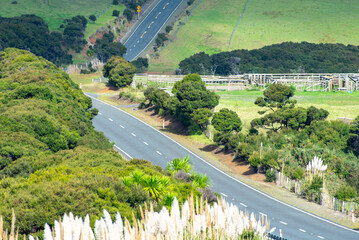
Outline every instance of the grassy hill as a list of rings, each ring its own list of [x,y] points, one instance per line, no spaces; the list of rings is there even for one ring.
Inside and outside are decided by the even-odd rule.
[[[240,49],[252,49],[286,41],[300,42],[305,41],[316,43],[338,43],[359,45],[359,40],[355,34],[359,29],[356,17],[359,10],[359,5],[357,1],[320,0],[316,1],[306,0],[299,1],[291,0],[257,0],[250,1],[242,19],[234,35],[231,45],[229,50]],[[245,6],[246,0],[207,0],[201,2],[193,12],[193,16],[178,32],[176,36],[160,54],[158,59],[151,58],[150,71],[174,71],[180,61],[197,52],[204,51],[209,54],[227,50],[228,43],[233,29],[237,22]]]
[[[111,12],[115,9],[120,10],[122,14],[123,7],[117,6],[112,6],[112,0],[102,0],[98,1],[94,0],[64,0],[60,1],[48,0],[16,0],[17,4],[11,4],[15,1],[7,0],[0,0],[1,10],[0,16],[4,17],[8,17],[19,16],[23,14],[34,14],[44,19],[49,25],[50,30],[56,30],[62,23],[63,19],[68,19],[72,17],[77,15],[81,15],[87,17],[92,14],[96,16],[100,15],[103,12],[109,7],[112,8],[107,11]]]

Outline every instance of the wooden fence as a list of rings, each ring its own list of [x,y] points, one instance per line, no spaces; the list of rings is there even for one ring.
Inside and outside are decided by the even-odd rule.
[[[277,83],[294,87],[298,90],[307,91],[330,91],[334,90],[351,91],[359,91],[359,73],[290,73],[288,74],[248,74],[223,76],[201,75],[202,80],[206,83],[207,88],[217,90],[243,90],[243,89],[256,87],[265,88],[268,84]],[[174,83],[183,79],[184,75],[162,75],[141,74],[135,75],[134,80],[138,83],[163,87],[166,88],[171,88],[174,84]]]

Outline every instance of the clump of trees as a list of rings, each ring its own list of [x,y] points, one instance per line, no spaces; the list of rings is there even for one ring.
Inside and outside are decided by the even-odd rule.
[[[330,73],[339,72],[358,72],[359,66],[359,46],[336,44],[317,44],[305,42],[297,43],[289,42],[285,42],[280,44],[276,44],[253,50],[236,50],[229,52],[223,52],[209,56],[209,55],[203,52],[197,53],[181,61],[179,64],[178,74],[187,74],[191,73],[206,74],[226,75],[248,73],[281,73],[300,72],[319,73],[326,72]]]
[[[113,87],[120,88],[130,85],[132,81],[134,74],[136,71],[136,67],[130,63],[125,59],[124,58],[119,56],[114,56],[116,57],[113,57],[104,65],[103,72],[104,77],[109,78],[108,84]]]
[[[114,36],[112,32],[111,32],[103,34],[102,39],[97,39],[95,44],[93,48],[91,47],[90,46],[90,50],[92,50],[96,56],[100,61],[106,62],[113,56],[123,56],[126,52],[126,48],[122,43],[118,42],[114,42]]]
[[[153,106],[156,112],[163,114],[168,114],[173,116],[185,126],[189,127],[191,132],[201,132],[208,123],[209,118],[214,107],[218,105],[219,101],[219,96],[211,91],[207,90],[199,75],[195,74],[186,76],[175,84],[172,90],[174,94],[173,96],[169,96],[169,94],[162,90],[154,87],[149,87],[145,90],[144,94],[147,100],[147,103],[140,104],[148,107]]]
[[[84,46],[87,42],[84,38],[84,32],[86,28],[87,23],[87,19],[85,17],[81,16],[76,16],[72,18],[64,21],[67,23],[64,29],[63,34],[63,40],[62,42],[64,47],[71,49],[78,53],[82,50]]]
[[[330,194],[346,201],[343,192],[351,192],[351,196],[356,197],[359,190],[359,164],[356,144],[359,134],[357,130],[358,118],[350,124],[339,121],[326,121],[328,111],[311,106],[307,108],[296,107],[296,101],[291,100],[295,92],[289,87],[277,84],[273,84],[263,92],[264,97],[258,97],[254,103],[264,110],[258,112],[264,116],[253,120],[251,124],[252,128],[246,136],[241,138],[235,150],[237,159],[248,162],[253,167],[261,172],[266,173],[268,180],[275,180],[275,171],[279,170],[292,179],[303,180],[306,173],[306,164],[316,156],[320,156],[328,166],[325,185]],[[303,197],[313,201],[318,201],[323,183],[321,179],[314,179],[303,186]],[[260,129],[268,131],[263,133]]]
[[[62,48],[63,34],[59,32],[50,32],[46,23],[43,19],[34,15],[23,15],[19,17],[7,18],[0,17],[0,51],[2,51],[6,48],[10,47],[14,47],[30,51],[35,54],[44,58],[54,63],[58,66],[62,64],[68,64],[72,63],[72,56],[66,53]]]

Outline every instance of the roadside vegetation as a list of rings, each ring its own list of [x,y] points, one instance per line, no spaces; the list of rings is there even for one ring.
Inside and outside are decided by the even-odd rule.
[[[94,130],[91,120],[97,113],[98,109],[93,109],[91,101],[67,75],[53,64],[26,51],[9,48],[0,53],[0,103],[0,213],[6,222],[5,227],[10,229],[11,209],[15,211],[20,234],[41,236],[45,223],[51,223],[70,212],[81,217],[91,214],[91,223],[103,216],[102,213],[105,208],[113,217],[117,211],[128,219],[132,219],[132,215],[139,217],[139,207],[154,200],[154,210],[160,210],[164,205],[171,204],[170,200],[176,197],[182,204],[192,192],[196,197],[201,195],[199,186],[172,176],[166,171],[144,160],[135,159],[126,161],[114,150],[113,146],[103,134]],[[140,182],[126,181],[127,178],[136,179]],[[138,175],[144,178],[139,180]]]

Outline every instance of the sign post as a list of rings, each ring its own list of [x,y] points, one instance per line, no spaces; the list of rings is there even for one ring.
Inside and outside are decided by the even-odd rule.
[[[138,4],[137,8],[138,16],[138,20],[139,18],[140,8],[141,8]]]
[[[354,223],[355,218],[354,214],[354,210],[352,209],[351,213],[352,217],[352,222]]]

